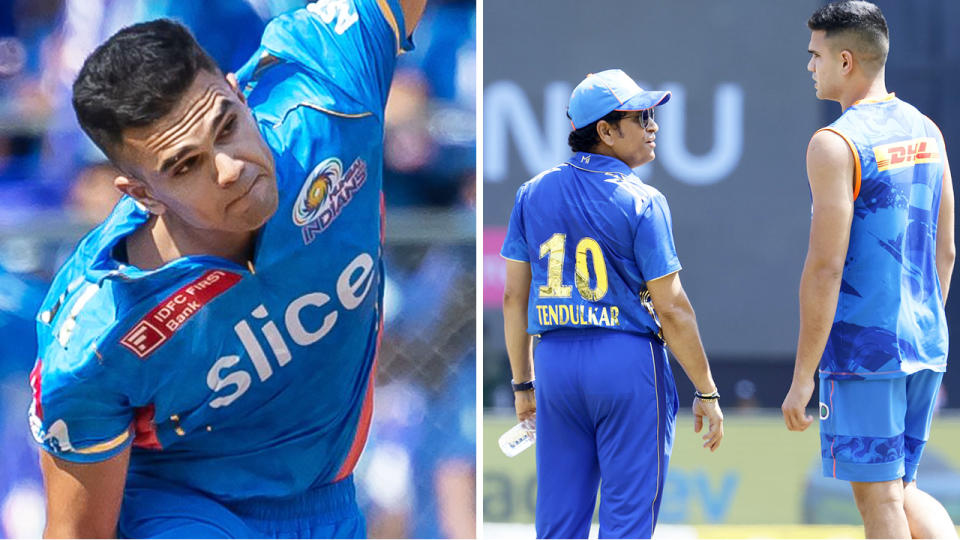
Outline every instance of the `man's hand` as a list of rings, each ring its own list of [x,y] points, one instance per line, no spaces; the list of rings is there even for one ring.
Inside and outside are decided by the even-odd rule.
[[[533,416],[536,411],[536,406],[535,391],[532,389],[528,390],[520,391],[515,392],[515,405],[517,417],[521,422]]]
[[[781,408],[784,416],[784,420],[787,428],[792,431],[803,431],[809,427],[815,418],[806,414],[806,406],[809,402],[812,396],[814,389],[814,381],[810,378],[805,378],[800,380],[794,379],[787,395],[784,400]]]
[[[706,416],[708,424],[708,431],[702,438],[706,441],[703,446],[713,452],[718,448],[723,437],[723,415],[718,403],[718,399],[703,400],[695,397],[692,408],[694,416],[694,432],[699,433],[703,426],[703,420]]]

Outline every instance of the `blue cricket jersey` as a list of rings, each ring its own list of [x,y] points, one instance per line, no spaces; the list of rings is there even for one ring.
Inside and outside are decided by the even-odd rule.
[[[948,337],[941,290],[936,265],[936,235],[942,186],[945,170],[943,139],[934,123],[913,107],[891,94],[880,101],[858,101],[826,129],[841,135],[851,148],[855,161],[854,213],[836,314],[820,365],[821,376],[834,379],[893,378],[925,369],[943,372],[946,368]]]
[[[150,217],[133,199],[123,198],[106,221],[83,239],[57,275],[38,316],[39,356],[30,378],[34,395],[30,418],[35,437],[48,452],[68,461],[93,462],[107,459],[133,444],[130,472],[174,482],[224,500],[287,496],[346,477],[352,470],[365,441],[371,413],[374,363],[381,329],[382,275],[382,208],[381,204],[383,113],[397,54],[409,46],[398,0],[323,0],[273,20],[266,28],[259,51],[237,74],[262,134],[274,154],[280,198],[278,210],[258,233],[255,255],[249,268],[212,256],[186,256],[149,272],[119,263],[111,256],[114,247]]]
[[[561,328],[603,328],[652,335],[660,335],[660,328],[645,282],[674,273],[681,268],[674,245],[670,212],[665,198],[658,190],[642,182],[624,162],[604,155],[580,152],[564,163],[544,172],[519,187],[501,253],[504,258],[531,263],[532,278],[528,308],[528,333],[537,334]]]

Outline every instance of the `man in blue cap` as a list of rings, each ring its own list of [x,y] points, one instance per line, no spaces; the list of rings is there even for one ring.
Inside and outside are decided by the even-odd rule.
[[[572,127],[568,142],[575,155],[566,162],[545,171],[519,187],[501,255],[508,261],[503,307],[506,343],[511,364],[518,419],[525,420],[537,413],[537,466],[538,490],[535,517],[538,538],[587,538],[601,477],[600,538],[649,538],[653,535],[671,448],[678,400],[664,345],[669,346],[697,389],[694,401],[695,431],[701,432],[705,416],[709,426],[703,446],[715,451],[723,436],[723,419],[713,378],[701,343],[693,309],[682,288],[668,205],[662,194],[639,179],[631,170],[655,159],[655,108],[669,100],[670,92],[645,91],[620,69],[588,75],[572,92],[568,112]],[[542,336],[533,355],[531,335]],[[539,376],[534,384],[534,362]]]

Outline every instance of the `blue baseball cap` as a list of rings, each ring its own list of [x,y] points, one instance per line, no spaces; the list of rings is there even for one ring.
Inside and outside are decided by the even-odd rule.
[[[626,111],[635,111],[649,109],[667,102],[672,94],[668,91],[645,91],[621,69],[613,69],[589,74],[572,92],[568,109],[568,114],[574,129],[578,129],[598,120],[615,110]]]

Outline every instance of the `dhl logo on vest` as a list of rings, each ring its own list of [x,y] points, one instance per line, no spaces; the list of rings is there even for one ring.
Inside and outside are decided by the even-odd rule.
[[[877,146],[873,148],[878,171],[882,171],[907,167],[922,163],[935,163],[940,161],[939,149],[935,139],[931,137],[924,137]]]

